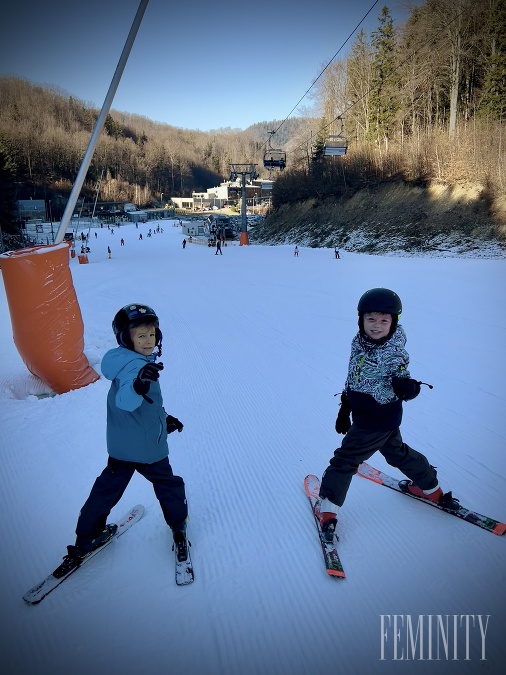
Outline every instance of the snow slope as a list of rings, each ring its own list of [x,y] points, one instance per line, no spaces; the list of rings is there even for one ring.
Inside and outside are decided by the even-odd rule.
[[[105,436],[106,379],[57,397],[37,398],[48,389],[27,372],[14,346],[3,284],[0,293],[0,438],[2,514],[0,522],[1,607],[0,668],[5,675],[122,675],[184,673],[188,675],[302,675],[409,672],[414,673],[502,673],[506,663],[505,540],[359,478],[354,478],[338,527],[346,580],[331,579],[325,573],[314,524],[301,484],[306,473],[322,474],[340,439],[334,432],[337,398],[345,378],[351,340],[356,331],[356,303],[361,293],[373,286],[393,287],[402,298],[412,375],[435,386],[404,406],[403,436],[408,443],[426,454],[438,470],[441,483],[467,506],[499,519],[506,520],[505,414],[506,260],[374,257],[343,252],[339,261],[330,249],[302,249],[295,259],[292,246],[226,246],[221,257],[205,246],[189,245],[182,250],[180,228],[164,225],[164,232],[140,241],[134,225],[92,236],[90,265],[70,264],[85,325],[86,355],[97,370],[104,352],[115,345],[110,323],[115,312],[128,301],[147,302],[159,312],[164,338],[162,385],[166,409],[184,422],[184,431],[169,438],[173,470],[185,478],[191,515],[189,530],[196,577],[193,586],[176,588],[170,538],[151,486],[137,474],[110,519],[141,501],[147,512],[136,526],[34,608],[24,605],[21,595],[58,565],[73,537],[78,512],[106,461]],[[473,616],[447,635],[450,647],[429,653],[427,632],[410,650],[406,622],[428,622],[427,616]],[[481,639],[477,615],[489,616],[486,637]],[[393,615],[403,615],[405,623],[394,636]],[[386,465],[378,454],[370,462],[386,470]]]

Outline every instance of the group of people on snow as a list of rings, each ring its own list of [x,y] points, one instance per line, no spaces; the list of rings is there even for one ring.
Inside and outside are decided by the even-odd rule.
[[[188,511],[183,477],[174,475],[169,459],[168,435],[185,427],[178,419],[165,411],[159,381],[164,365],[158,361],[162,354],[162,333],[158,316],[153,308],[144,304],[132,303],[121,308],[113,318],[112,327],[118,346],[106,353],[102,361],[102,373],[111,383],[107,399],[107,465],[95,482],[78,518],[75,544],[68,547],[68,558],[80,561],[91,551],[107,542],[115,533],[114,526],[106,524],[109,514],[120,499],[136,471],[151,482],[165,520],[172,533],[179,557],[183,559],[187,550],[186,523]],[[320,524],[324,537],[329,541],[333,541],[340,512],[352,480],[360,464],[379,451],[390,465],[396,467],[407,477],[406,490],[415,496],[437,503],[452,504],[451,492],[444,494],[439,484],[436,471],[425,456],[403,442],[400,430],[404,403],[418,396],[422,383],[411,377],[404,329],[399,322],[402,310],[401,300],[394,291],[386,288],[373,288],[362,294],[357,305],[358,331],[352,340],[347,376],[342,393],[334,430],[344,437],[323,475],[320,491]]]

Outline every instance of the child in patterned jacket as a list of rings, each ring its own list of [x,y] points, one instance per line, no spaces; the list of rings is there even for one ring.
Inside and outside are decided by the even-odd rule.
[[[421,382],[412,379],[408,370],[409,356],[405,349],[406,335],[398,320],[402,307],[400,299],[395,292],[384,288],[374,288],[363,294],[358,303],[359,331],[353,340],[347,378],[336,423],[336,432],[345,435],[340,448],[336,450],[323,476],[320,491],[321,503],[320,507],[322,531],[328,541],[332,541],[337,521],[337,514],[345,499],[351,481],[361,463],[367,461],[378,449],[390,465],[396,467],[407,476],[406,490],[416,496],[452,507],[455,502],[450,493],[444,494],[438,483],[435,468],[431,466],[426,457],[403,442],[399,428],[402,420],[402,401],[412,400],[419,394]]]

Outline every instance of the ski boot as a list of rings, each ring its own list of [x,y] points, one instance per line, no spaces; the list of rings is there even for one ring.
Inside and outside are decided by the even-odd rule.
[[[186,535],[184,531],[175,531],[173,534],[173,539],[174,541],[173,548],[176,552],[176,555],[178,562],[183,562],[187,560],[188,556],[188,541]]]
[[[188,547],[189,543],[186,537],[186,520],[181,523],[172,527],[173,541],[173,545],[172,550],[176,550],[176,555],[178,562],[183,562],[187,560],[188,556]]]
[[[432,502],[444,508],[451,510],[458,510],[460,507],[459,500],[453,498],[451,491],[444,494],[442,490],[439,486],[430,491],[425,491],[415,485],[409,480],[403,480],[399,482],[399,486],[402,491],[412,495]]]
[[[68,549],[72,549],[72,555],[84,557],[93,551],[108,543],[116,533],[118,526],[115,524],[108,524],[100,534],[90,541],[88,540],[76,540],[76,545],[72,547],[68,547]]]
[[[332,543],[335,533],[337,522],[337,515],[340,507],[333,503],[327,498],[323,498],[320,502],[319,506],[320,516],[320,525],[325,541]]]
[[[334,513],[323,513],[320,520],[322,533],[324,538],[327,543],[332,543],[334,538],[337,522],[337,520]]]
[[[101,534],[91,541],[91,544],[83,545],[79,545],[77,541],[75,545],[71,545],[67,546],[67,555],[63,557],[63,562],[52,574],[57,578],[61,578],[74,569],[80,566],[86,557],[92,552],[108,543],[116,533],[118,526],[115,524],[109,524]]]

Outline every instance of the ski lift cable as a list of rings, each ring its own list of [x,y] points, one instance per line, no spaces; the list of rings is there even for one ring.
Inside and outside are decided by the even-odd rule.
[[[315,79],[310,86],[299,100],[285,118],[274,131],[269,133],[273,135],[281,128],[290,117],[317,82],[322,76],[339,54],[348,42],[353,36],[364,21],[377,4],[378,4],[379,0],[375,0],[374,2],[361,20],[342,44],[334,55]],[[258,150],[262,150],[271,139],[271,135],[269,138]]]
[[[465,7],[439,31],[428,39],[412,52],[395,67],[390,75],[385,79],[387,80],[394,75],[397,70],[399,69],[425,47],[430,44],[436,41],[442,33],[446,31],[449,25],[458,20],[465,11]],[[365,93],[352,103],[326,125],[321,129],[324,131],[331,128],[334,122],[341,120],[344,115],[362,100],[372,92],[376,88],[372,85]],[[292,153],[307,146],[300,144],[293,149]]]

